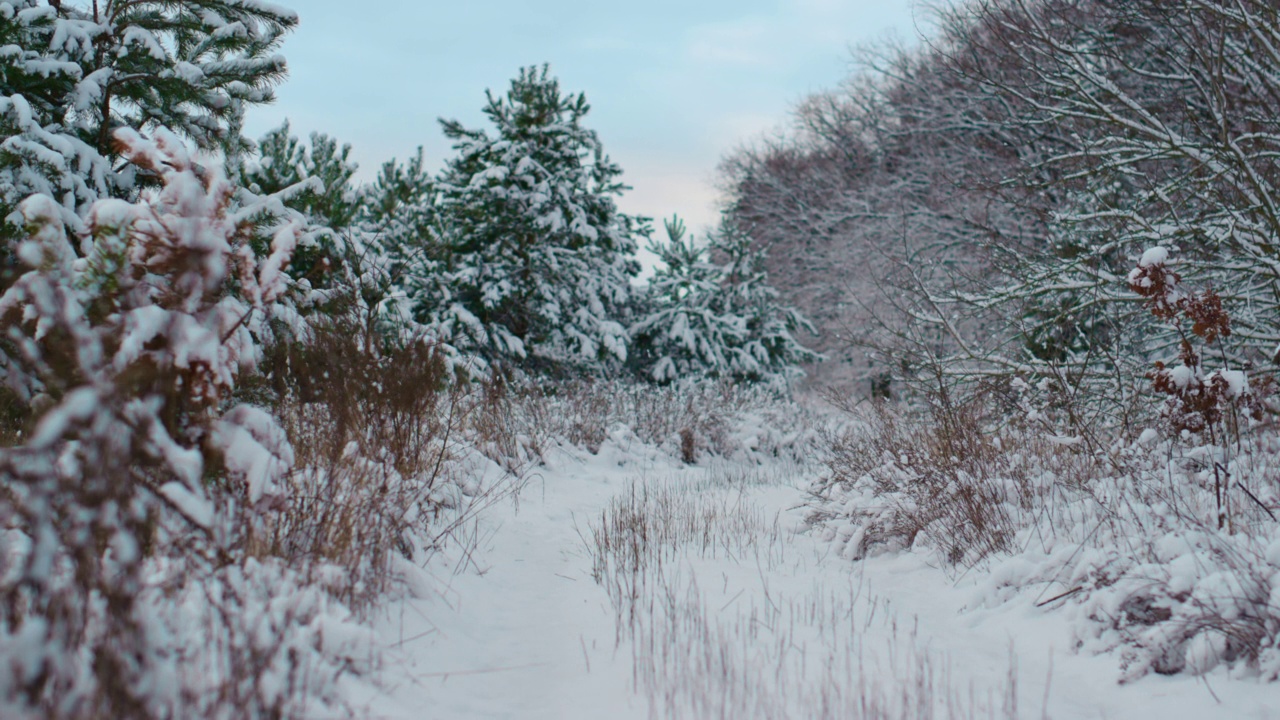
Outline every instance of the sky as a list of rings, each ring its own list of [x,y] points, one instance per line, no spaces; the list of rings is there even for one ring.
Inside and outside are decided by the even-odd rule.
[[[886,38],[915,39],[928,14],[909,0],[463,0],[452,1],[382,0],[365,4],[341,0],[279,0],[299,13],[302,21],[281,49],[289,64],[289,78],[278,88],[276,104],[251,110],[246,129],[254,138],[288,118],[297,136],[319,130],[352,145],[362,181],[372,179],[383,161],[410,156],[423,145],[428,166],[436,170],[452,152],[436,120],[447,116],[483,128],[484,90],[504,92],[520,67],[549,62],[564,91],[585,93],[592,109],[584,124],[598,132],[607,153],[624,168],[624,181],[633,188],[618,201],[623,211],[660,219],[678,212],[695,231],[713,225],[717,216],[716,166],[726,154],[784,126],[793,107],[810,93],[833,88],[852,71],[850,47]]]

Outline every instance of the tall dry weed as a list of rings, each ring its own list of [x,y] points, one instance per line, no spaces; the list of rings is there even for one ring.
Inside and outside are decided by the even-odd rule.
[[[442,510],[458,503],[449,462],[457,454],[464,417],[463,389],[452,383],[446,362],[436,347],[423,341],[391,345],[374,342],[341,317],[314,322],[307,340],[278,345],[269,351],[270,382],[282,388],[275,409],[295,451],[295,468],[286,481],[291,487],[283,506],[254,534],[255,553],[341,569],[342,573],[326,573],[325,585],[347,604],[359,610],[386,592],[398,576],[391,567],[396,554],[413,559],[421,540],[435,537]]]
[[[1014,550],[1017,536],[1048,502],[1056,485],[1082,483],[1097,471],[1098,460],[1071,444],[1071,439],[1060,440],[1000,423],[982,397],[962,404],[935,404],[923,413],[885,402],[862,405],[852,423],[827,434],[826,473],[813,489],[821,505],[812,518],[815,522],[835,521],[845,555],[859,559],[877,547],[906,548],[923,541],[951,565],[971,565],[989,557]]]

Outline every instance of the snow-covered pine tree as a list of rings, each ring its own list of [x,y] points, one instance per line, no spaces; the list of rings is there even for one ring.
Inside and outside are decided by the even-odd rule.
[[[387,258],[390,280],[397,284],[405,283],[408,265],[415,266],[414,280],[421,282],[427,275],[434,275],[439,233],[437,222],[435,183],[425,166],[423,150],[420,146],[415,155],[404,162],[393,160],[384,163],[375,182],[366,189],[365,203],[359,225],[371,238],[372,245]]]
[[[812,325],[794,308],[780,304],[777,291],[768,284],[763,251],[751,249],[750,239],[726,218],[707,245],[699,246],[677,217],[665,223],[668,239],[665,243],[651,242],[649,248],[663,262],[649,286],[650,311],[630,329],[635,354],[633,364],[649,379],[661,383],[698,377],[729,378],[740,381],[783,384],[801,374],[798,364],[820,360],[819,355],[801,345],[793,335],[799,328],[814,333]],[[709,256],[723,261],[722,266],[710,262]]]
[[[318,230],[311,241],[295,250],[288,272],[295,279],[305,278],[312,286],[328,286],[328,276],[343,260],[345,244],[351,240],[349,233],[363,209],[363,193],[351,182],[358,166],[348,158],[352,147],[322,133],[311,133],[309,146],[291,133],[289,121],[285,121],[281,126],[267,132],[258,142],[257,159],[241,164],[239,183],[255,195],[283,196],[285,206],[300,213]],[[266,248],[255,248],[261,256]]]
[[[363,196],[352,180],[359,166],[350,157],[351,147],[323,133],[313,132],[309,137],[309,146],[292,133],[287,119],[281,126],[267,132],[257,143],[258,151],[256,162],[245,163],[241,171],[241,183],[255,194],[272,195],[297,187],[298,192],[286,199],[285,204],[307,216],[314,224],[339,232],[351,227],[362,210]],[[306,182],[313,179],[319,180],[322,187]]]
[[[421,294],[432,295],[429,289],[441,281],[439,231],[437,225],[435,182],[425,165],[423,150],[419,147],[415,155],[403,162],[394,159],[384,163],[376,180],[363,190],[363,204],[352,236],[347,261],[354,285],[359,287],[366,315],[384,339],[417,340],[439,334],[414,321],[411,297]]]
[[[684,223],[676,216],[664,223],[667,236],[666,242],[651,241],[647,247],[662,263],[648,287],[650,311],[630,328],[632,343],[631,364],[647,379],[660,383],[667,383],[686,378],[728,375],[731,357],[746,338],[746,323],[741,317],[724,313],[725,297],[721,291],[721,269],[708,260],[709,246],[698,244],[692,235],[687,235]]]
[[[164,128],[204,149],[234,157],[252,146],[239,134],[245,107],[271,101],[273,86],[285,76],[285,60],[275,52],[284,36],[299,20],[294,12],[260,0],[98,0],[92,3],[0,0],[0,40],[6,49],[0,56],[0,189],[0,211],[6,215],[25,197],[40,192],[56,199],[65,210],[63,220],[79,230],[82,211],[100,197],[132,197],[137,185],[136,166],[116,162],[119,153],[112,132],[119,127],[144,129]]]
[[[778,291],[769,284],[765,268],[766,250],[753,248],[750,236],[740,228],[731,216],[725,216],[717,232],[711,236],[711,258],[723,257],[725,263],[721,268],[721,291],[724,295],[723,306],[726,313],[742,319],[745,325],[744,338],[729,356],[728,374],[738,379],[755,382],[785,383],[804,374],[797,365],[820,360],[821,356],[800,344],[793,334],[802,329],[814,336],[817,330],[797,309],[780,303]]]
[[[414,265],[416,304],[419,318],[439,328],[447,341],[490,362],[509,363],[530,370],[597,371],[627,359],[627,333],[622,321],[632,298],[630,281],[640,270],[634,256],[638,238],[648,236],[647,220],[619,212],[614,200],[623,190],[620,167],[608,159],[595,132],[582,126],[589,109],[584,94],[564,95],[546,66],[523,68],[503,98],[488,92],[484,112],[497,132],[492,136],[484,129],[469,129],[453,119],[441,122],[457,153],[440,175],[438,186],[443,245],[440,266]],[[424,274],[440,273],[441,282],[422,282]]]
[[[189,581],[206,582],[211,604],[226,596],[239,605],[243,584],[220,586],[218,576],[244,556],[241,533],[284,491],[280,484],[294,460],[282,428],[264,410],[232,401],[238,377],[259,358],[255,331],[285,291],[282,268],[302,234],[301,223],[283,226],[263,260],[247,251],[253,207],[232,208],[233,186],[218,167],[200,168],[180,138],[161,129],[153,142],[125,128],[113,133],[127,159],[154,173],[164,184],[135,204],[109,198],[95,203],[84,218],[85,235],[66,227],[58,200],[35,194],[18,207],[28,237],[10,242],[25,271],[0,296],[0,321],[6,329],[0,364],[5,391],[26,407],[18,442],[0,449],[0,523],[5,529],[5,572],[0,574],[0,705],[20,717],[210,717],[224,693],[193,694],[191,686],[207,679],[178,671],[187,658],[164,619],[155,617],[156,588],[170,607]],[[237,716],[269,714],[273,693],[246,687],[235,692]],[[260,660],[281,667],[287,659],[278,645]],[[290,647],[287,662],[294,668],[298,659]]]

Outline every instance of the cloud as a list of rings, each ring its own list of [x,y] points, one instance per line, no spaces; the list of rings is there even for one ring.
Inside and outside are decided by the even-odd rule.
[[[748,142],[766,135],[773,134],[786,125],[787,117],[776,112],[756,111],[741,111],[722,114],[714,119],[709,128],[713,137],[722,139],[729,138],[736,138],[738,142]]]
[[[628,214],[645,216],[653,219],[654,239],[665,240],[662,220],[678,213],[693,234],[699,239],[705,238],[707,232],[719,222],[720,193],[715,189],[710,171],[702,164],[684,163],[672,158],[658,158],[645,162],[638,162],[627,165],[624,180],[634,188],[622,196],[618,203],[620,209]],[[641,281],[650,279],[658,263],[657,257],[643,249],[638,256],[642,266]]]
[[[624,181],[632,187],[619,201],[619,207],[628,213],[654,218],[656,227],[661,227],[661,219],[677,212],[685,219],[690,228],[698,232],[715,225],[718,220],[720,193],[715,189],[711,170],[702,164],[686,164],[667,158],[652,162],[639,162],[626,165]]]

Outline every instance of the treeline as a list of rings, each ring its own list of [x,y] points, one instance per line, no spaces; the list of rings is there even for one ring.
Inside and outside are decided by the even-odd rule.
[[[1160,246],[1186,297],[1211,290],[1230,324],[1212,339],[1211,364],[1224,370],[1270,373],[1279,336],[1280,264],[1277,149],[1280,145],[1280,8],[1261,0],[976,0],[937,11],[937,33],[916,49],[882,45],[860,51],[861,69],[839,89],[813,96],[799,108],[787,138],[744,150],[725,162],[733,218],[756,245],[770,247],[774,282],[825,332],[819,347],[840,360],[822,371],[898,392],[921,384],[944,393],[1016,376],[1055,395],[1127,422],[1150,406],[1146,376],[1157,360],[1176,365],[1180,346],[1202,343],[1201,324],[1153,313],[1129,278],[1147,251]]]
[[[654,242],[649,219],[620,213],[615,201],[627,189],[595,132],[584,124],[590,108],[584,95],[564,93],[546,66],[523,68],[504,94],[488,93],[484,111],[491,128],[471,128],[452,120],[440,120],[455,153],[434,173],[421,155],[384,164],[374,183],[357,184],[349,147],[321,133],[301,141],[286,124],[255,142],[241,133],[246,110],[272,100],[272,89],[285,75],[284,60],[273,51],[297,22],[289,11],[252,1],[216,3],[211,15],[198,3],[87,6],[30,1],[8,3],[1,30],[6,44],[0,156],[0,213],[9,218],[4,235],[18,240],[24,231],[14,223],[17,204],[37,192],[55,199],[70,230],[82,233],[92,204],[107,197],[132,201],[159,182],[156,174],[127,161],[115,139],[116,130],[165,128],[194,148],[224,161],[237,208],[270,197],[270,211],[254,219],[261,234],[251,245],[260,257],[269,253],[270,229],[288,222],[302,223],[303,237],[286,270],[293,281],[288,300],[301,315],[359,315],[369,342],[431,342],[470,375],[628,376],[658,382],[707,377],[784,385],[799,374],[795,365],[812,356],[792,335],[806,325],[792,310],[779,306],[762,270],[762,253],[718,253],[715,271],[699,270],[700,293],[651,292],[634,282],[641,271],[635,251],[646,242],[660,255],[681,239]],[[6,250],[3,287],[11,283],[22,264]],[[734,243],[716,233],[697,245],[702,253]],[[703,318],[666,328],[658,317]]]
[[[744,246],[728,228],[719,230],[699,244],[685,237],[678,218],[669,222],[666,242],[652,241],[650,219],[621,213],[615,201],[625,190],[621,168],[606,155],[597,134],[583,123],[590,109],[583,94],[564,94],[546,66],[523,69],[504,95],[489,94],[484,110],[493,130],[468,128],[453,119],[440,122],[456,153],[436,175],[427,171],[421,151],[407,162],[387,162],[372,185],[356,186],[348,148],[322,134],[312,135],[309,146],[291,135],[287,124],[260,140],[261,155],[245,164],[242,179],[249,192],[289,192],[284,205],[304,214],[318,232],[318,242],[290,266],[302,290],[360,288],[359,304],[374,336],[404,340],[411,337],[438,344],[463,369],[472,375],[517,372],[556,377],[632,377],[662,383],[705,377],[784,385],[800,373],[796,365],[814,357],[793,335],[808,323],[793,310],[780,305],[763,269],[764,254]],[[652,288],[634,283],[641,270],[635,253],[642,242],[665,261]]]

